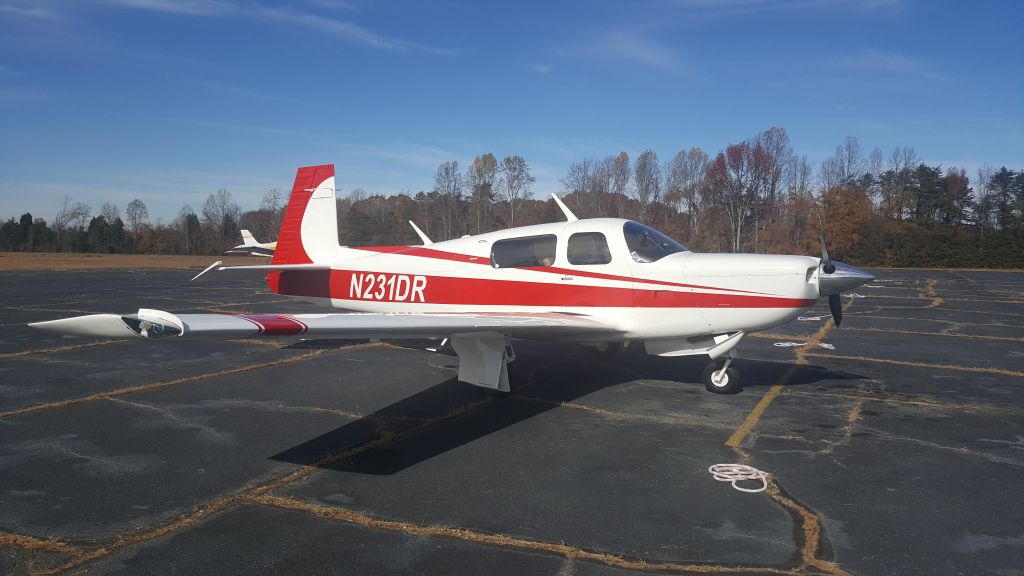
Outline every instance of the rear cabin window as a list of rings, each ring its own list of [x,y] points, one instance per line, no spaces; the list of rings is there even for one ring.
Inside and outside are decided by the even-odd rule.
[[[571,235],[568,241],[567,256],[569,263],[576,265],[594,265],[611,263],[611,254],[604,234],[597,232],[582,232]]]
[[[554,263],[556,250],[557,236],[553,235],[534,236],[501,240],[494,243],[491,252],[491,263],[494,268],[517,268],[550,266]]]

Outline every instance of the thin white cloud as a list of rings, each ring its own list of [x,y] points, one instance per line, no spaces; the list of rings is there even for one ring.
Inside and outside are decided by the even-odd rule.
[[[926,63],[899,53],[891,53],[876,51],[869,51],[835,58],[830,65],[841,72],[869,75],[878,75],[916,77],[937,81],[948,82],[951,78],[933,71]]]
[[[405,165],[422,170],[431,177],[440,164],[458,159],[466,155],[447,150],[420,144],[400,142],[392,142],[384,145],[368,146],[361,144],[345,144],[350,149],[361,149],[365,155],[374,158],[396,161]]]
[[[60,19],[58,14],[46,8],[40,7],[27,7],[12,5],[0,4],[0,14],[7,14],[26,19],[32,19],[50,21],[56,21]]]
[[[183,80],[197,85],[209,90],[229,95],[259,100],[274,102],[280,102],[285,100],[277,96],[261,91],[254,90],[247,87],[241,86],[219,79],[214,79],[188,74],[175,74]]]
[[[453,51],[424,45],[402,39],[382,35],[350,22],[289,9],[263,7],[253,10],[251,14],[264,19],[295,24],[313,30],[330,34],[349,41],[385,50],[396,52],[421,52],[446,55],[454,55]]]
[[[817,10],[840,8],[859,10],[870,10],[898,8],[902,6],[904,0],[675,0],[675,4],[686,8],[697,9],[710,12],[741,13],[764,12],[772,11]]]
[[[355,10],[355,7],[349,3],[342,0],[309,0],[310,4],[323,8],[334,9]]]
[[[112,0],[113,4],[125,7],[149,10],[175,14],[202,16],[212,16],[226,14],[238,10],[236,6],[230,2],[223,0]]]
[[[625,62],[663,69],[677,69],[683,67],[684,59],[678,52],[666,45],[648,36],[635,31],[625,30],[612,30],[606,32],[585,47],[585,52],[597,59]]]
[[[55,94],[38,89],[29,87],[0,87],[0,107],[13,106],[21,106],[27,104],[37,103],[55,96]]]
[[[455,55],[453,50],[430,46],[399,38],[386,36],[354,23],[288,7],[277,7],[258,4],[242,4],[229,0],[105,0],[110,4],[121,7],[198,17],[238,16],[293,25],[331,35],[346,41],[388,51],[403,53],[418,52],[445,55]],[[348,6],[343,2],[325,0],[325,7],[338,8]]]
[[[280,136],[285,136],[309,140],[320,136],[306,131],[255,124],[241,124],[207,120],[193,118],[171,117],[162,118],[168,121],[197,127],[214,129],[222,131],[227,130],[249,132],[255,132]]]
[[[551,73],[553,69],[553,65],[549,64],[536,64],[532,67],[536,72],[542,75],[547,75]]]

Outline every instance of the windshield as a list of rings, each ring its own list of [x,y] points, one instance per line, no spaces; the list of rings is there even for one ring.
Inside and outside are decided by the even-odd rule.
[[[651,228],[633,221],[630,221],[624,224],[623,231],[628,248],[634,261],[646,263],[654,262],[670,254],[687,251],[685,247],[671,238]]]

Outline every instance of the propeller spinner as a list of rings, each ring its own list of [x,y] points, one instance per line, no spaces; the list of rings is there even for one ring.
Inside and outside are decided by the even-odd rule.
[[[819,216],[819,229],[822,254],[819,269],[819,295],[828,297],[830,311],[836,326],[841,324],[843,312],[840,298],[840,294],[871,281],[875,278],[873,274],[855,267],[839,262],[833,262],[828,253],[824,232],[824,228]]]

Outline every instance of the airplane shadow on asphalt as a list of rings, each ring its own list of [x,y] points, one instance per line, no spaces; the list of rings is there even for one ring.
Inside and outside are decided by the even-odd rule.
[[[639,380],[679,381],[679,392],[685,394],[707,394],[699,380],[707,361],[705,357],[664,358],[644,355],[642,350],[627,350],[610,362],[597,360],[581,347],[568,344],[530,343],[524,345],[516,344],[518,360],[511,364],[512,391],[506,395],[495,395],[452,378],[436,384],[370,414],[273,456],[274,460],[335,470],[378,475],[390,475],[503,429],[605,388]],[[776,384],[793,363],[739,359],[735,361],[747,388]],[[786,386],[803,386],[829,380],[829,388],[856,388],[842,381],[866,379],[866,377],[809,365],[799,367],[788,380]],[[457,366],[457,359],[451,357],[451,364]]]

